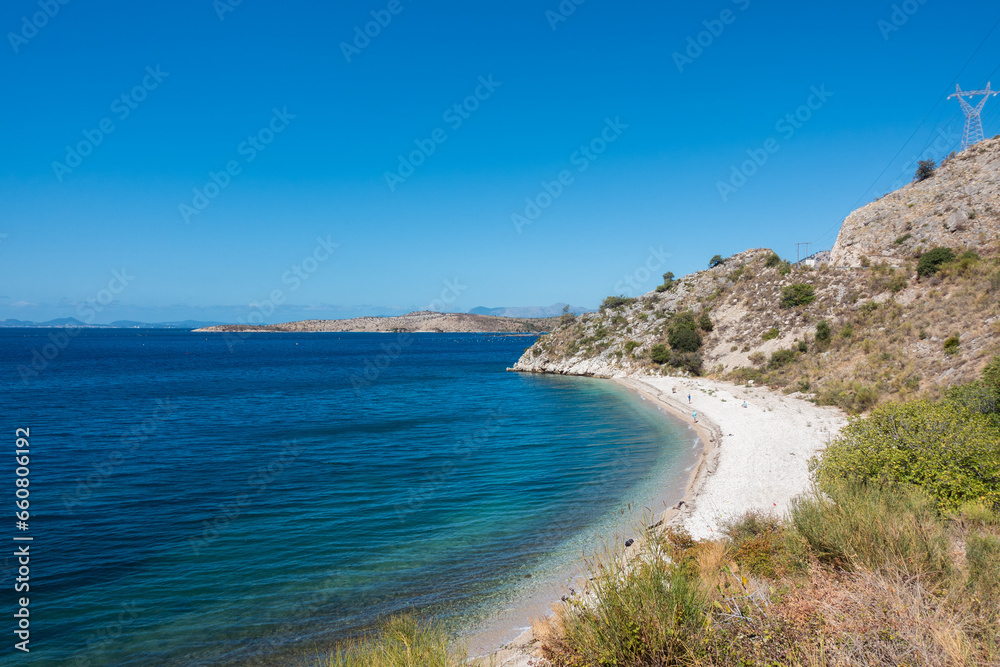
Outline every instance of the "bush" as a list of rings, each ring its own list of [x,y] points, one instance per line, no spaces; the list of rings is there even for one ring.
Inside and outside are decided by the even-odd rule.
[[[638,342],[634,341],[627,341],[624,345],[624,349],[625,353],[629,354],[642,345]]]
[[[655,344],[650,351],[650,357],[653,362],[661,365],[670,362],[670,352],[663,344]]]
[[[778,338],[780,334],[778,327],[773,327],[762,334],[762,340],[767,341],[772,340]]]
[[[696,352],[686,352],[674,350],[670,354],[670,365],[681,370],[687,371],[693,375],[701,375],[703,364],[702,356]]]
[[[352,643],[346,647],[337,649],[329,656],[326,664],[330,667],[400,667],[406,665],[418,665],[430,667],[458,667],[467,663],[464,659],[454,654],[447,631],[438,626],[423,623],[408,615],[392,618],[382,623],[377,634]]]
[[[663,276],[664,281],[661,285],[656,288],[656,292],[660,293],[665,292],[673,288],[676,283],[674,274],[671,272],[666,272]]]
[[[922,182],[932,177],[936,171],[937,165],[934,160],[920,160],[914,178],[914,182]]]
[[[791,308],[812,303],[815,299],[815,290],[813,286],[808,284],[792,284],[782,288],[782,293],[780,302],[781,308]]]
[[[609,296],[601,303],[601,310],[610,309],[615,309],[635,303],[637,299],[623,296]]]
[[[697,324],[698,328],[706,332],[710,332],[714,329],[714,325],[707,311],[702,311],[699,316]]]
[[[781,261],[780,257],[775,253],[770,254],[765,261],[765,267],[769,268],[773,268],[779,266],[782,260]]]
[[[697,331],[694,315],[690,310],[674,315],[669,330],[668,341],[672,349],[684,352],[696,352],[702,347],[702,340]]]
[[[908,233],[904,235],[900,237],[899,237],[895,240],[895,244],[900,245],[904,243],[911,238],[913,238],[911,234]]]
[[[773,353],[770,358],[768,364],[769,368],[774,369],[778,368],[792,362],[795,358],[796,354],[793,349],[782,349]]]
[[[943,347],[945,353],[949,355],[957,355],[960,349],[960,340],[959,335],[955,334],[945,340]]]
[[[912,486],[871,484],[837,479],[822,485],[822,494],[793,500],[791,510],[792,523],[820,560],[854,570],[865,568],[877,569],[902,567],[909,576],[940,575],[950,570],[950,546],[946,528],[933,499],[923,491]]]
[[[889,280],[888,287],[891,292],[895,294],[901,291],[907,287],[908,281],[904,275],[896,275]]]
[[[817,324],[815,338],[818,343],[826,343],[830,341],[831,337],[831,328],[830,323],[826,320],[822,320]]]
[[[709,268],[713,268],[720,265],[724,263],[724,260],[721,255],[715,254],[711,259],[708,264]]]
[[[920,256],[917,267],[917,274],[921,277],[926,277],[936,274],[941,265],[955,260],[955,252],[949,248],[943,247],[936,247]]]
[[[828,448],[817,470],[819,480],[827,482],[848,479],[875,483],[882,480],[913,484],[924,489],[944,508],[954,509],[969,501],[981,501],[1000,506],[1000,436],[988,417],[951,402],[932,403],[922,400],[903,404],[886,404],[875,409],[869,417],[852,421]]]

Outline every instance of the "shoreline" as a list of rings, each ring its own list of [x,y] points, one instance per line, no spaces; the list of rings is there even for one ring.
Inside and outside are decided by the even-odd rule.
[[[818,406],[803,399],[784,395],[769,388],[737,385],[727,382],[697,378],[637,374],[609,378],[692,427],[702,444],[698,459],[684,487],[682,502],[656,515],[656,522],[666,526],[683,526],[696,539],[715,539],[719,534],[718,529],[726,520],[754,510],[775,514],[784,514],[793,498],[809,490],[808,459],[824,449],[847,422],[846,414],[835,408]],[[472,664],[493,658],[500,667],[528,667],[539,658],[530,650],[535,638],[530,627],[513,641],[488,654],[473,659]],[[690,406],[682,401],[688,393],[693,398]],[[698,410],[698,423],[693,423],[692,410]]]

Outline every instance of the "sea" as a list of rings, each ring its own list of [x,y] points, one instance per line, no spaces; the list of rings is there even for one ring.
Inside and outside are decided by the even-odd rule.
[[[224,334],[145,329],[0,329],[0,417],[7,444],[0,488],[7,514],[0,534],[5,620],[0,622],[3,664],[74,665],[315,665],[338,644],[363,635],[392,614],[409,613],[441,622],[458,633],[488,623],[561,579],[588,554],[629,536],[644,518],[678,501],[700,450],[693,430],[626,389],[607,380],[507,372],[535,337],[486,334]],[[20,620],[12,616],[27,597],[29,654],[15,649]],[[14,450],[27,444],[30,461],[20,466]],[[28,500],[29,517],[16,517],[18,499]],[[22,548],[29,548],[29,564],[17,562]]]

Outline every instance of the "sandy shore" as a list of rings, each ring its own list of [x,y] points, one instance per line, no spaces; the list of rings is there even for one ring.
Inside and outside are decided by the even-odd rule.
[[[704,446],[701,458],[690,479],[683,503],[658,517],[668,524],[682,524],[696,539],[711,539],[720,535],[720,527],[727,520],[750,510],[757,510],[781,516],[786,512],[792,499],[810,487],[809,459],[823,450],[847,422],[845,414],[836,408],[823,407],[764,388],[755,388],[699,378],[658,377],[638,375],[615,380],[693,426]],[[530,630],[495,655],[496,663],[502,667],[528,667],[532,659],[539,660],[530,651],[532,636]],[[697,410],[698,424],[693,423],[692,413]]]

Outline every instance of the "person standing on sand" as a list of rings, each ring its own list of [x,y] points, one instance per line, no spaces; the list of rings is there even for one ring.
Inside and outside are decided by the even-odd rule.
[[[697,416],[697,410],[693,411],[693,418],[695,423],[698,423]]]
[[[747,402],[745,401],[744,400],[742,408],[747,408],[748,406],[747,407]]]
[[[691,404],[691,395],[689,394],[688,396],[689,404]]]

